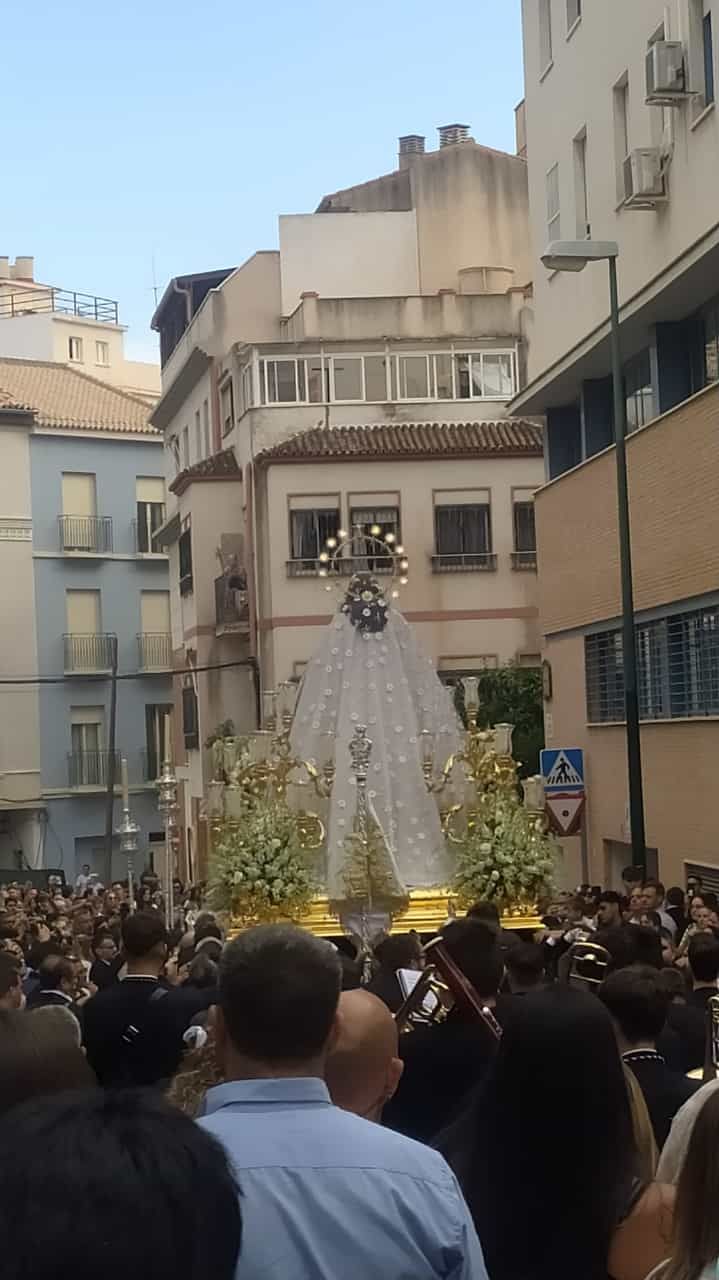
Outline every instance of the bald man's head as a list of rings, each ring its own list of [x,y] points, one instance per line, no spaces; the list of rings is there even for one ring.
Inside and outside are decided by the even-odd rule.
[[[385,1004],[367,991],[360,989],[343,992],[340,997],[338,1012],[338,1034],[326,1064],[326,1081],[333,1101],[337,1106],[371,1120],[380,1120],[383,1105],[395,1094],[404,1067],[398,1056],[398,1035],[394,1019]]]

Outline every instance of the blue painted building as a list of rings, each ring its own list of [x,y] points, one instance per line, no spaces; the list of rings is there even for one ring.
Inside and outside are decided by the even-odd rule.
[[[111,670],[115,646],[119,673],[116,730],[116,779],[120,780],[119,756],[127,757],[132,817],[141,827],[138,869],[148,865],[153,838],[160,845],[163,836],[154,786],[169,739],[172,698],[170,624],[167,556],[152,549],[152,534],[164,517],[163,443],[148,422],[149,405],[65,367],[0,360],[0,373],[11,364],[31,378],[32,368],[53,385],[24,398],[34,406],[35,420],[29,439],[37,664],[40,779],[44,808],[44,865],[62,867],[69,880],[87,862],[104,880],[125,874],[126,864],[116,844],[109,864],[104,845],[106,788],[109,767]],[[114,827],[121,819],[119,790],[114,805]]]

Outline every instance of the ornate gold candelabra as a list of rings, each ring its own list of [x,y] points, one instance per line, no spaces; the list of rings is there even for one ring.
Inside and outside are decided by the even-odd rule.
[[[467,725],[463,747],[451,755],[437,773],[431,736],[426,730],[422,732],[422,764],[427,790],[440,797],[440,811],[443,832],[451,844],[459,844],[480,818],[483,806],[498,794],[508,796],[519,789],[518,765],[512,754],[513,725],[503,722],[487,730],[479,728],[479,677],[462,677]],[[544,814],[544,795],[542,778],[538,775],[522,783],[525,807],[538,817]],[[462,792],[461,798],[454,803],[443,803],[441,798],[450,796],[453,790]]]
[[[222,808],[225,818],[238,817],[244,806],[274,800],[286,801],[288,787],[311,787],[318,798],[327,800],[331,795],[335,773],[332,735],[327,734],[328,746],[325,758],[321,761],[303,760],[293,754],[290,742],[290,736],[298,690],[294,681],[282,682],[277,691],[269,690],[264,693],[264,727],[243,740],[235,740],[233,760],[227,765],[226,748],[222,766],[226,781],[223,787]],[[301,846],[308,851],[320,849],[325,839],[325,825],[319,814],[300,807],[293,811]]]

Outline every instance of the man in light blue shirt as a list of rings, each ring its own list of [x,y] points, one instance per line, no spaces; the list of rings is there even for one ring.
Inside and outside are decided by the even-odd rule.
[[[487,1280],[480,1244],[455,1177],[439,1153],[333,1106],[323,1078],[326,1057],[335,1037],[340,986],[340,963],[332,946],[293,926],[271,925],[250,930],[228,946],[223,954],[216,1033],[226,1083],[208,1091],[201,1125],[221,1140],[234,1162],[242,1192],[243,1238],[236,1280]]]

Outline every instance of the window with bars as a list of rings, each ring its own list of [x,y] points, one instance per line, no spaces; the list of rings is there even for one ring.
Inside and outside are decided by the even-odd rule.
[[[627,421],[627,430],[631,432],[651,421],[656,415],[654,395],[651,372],[650,352],[647,348],[624,367],[625,396]]]
[[[335,537],[338,531],[340,522],[339,511],[335,508],[324,508],[312,510],[294,510],[290,511],[291,559],[294,566],[309,572],[316,569],[318,556],[325,549],[326,541],[329,537]]]
[[[637,625],[636,630],[637,652],[637,674],[640,717],[647,720],[710,716],[719,715],[719,605],[681,613]],[[616,629],[585,637],[585,667],[587,716],[590,723],[621,721],[625,719],[622,634]]]
[[[394,534],[396,543],[400,541],[399,509],[394,507],[372,509],[368,508],[351,508],[350,521],[353,532],[352,545],[353,557],[362,559],[362,566],[371,570],[391,567],[392,555],[383,555],[377,543],[382,541],[387,533]],[[372,529],[380,530],[373,534]]]
[[[532,569],[536,567],[536,535],[534,502],[522,500],[513,502],[513,520],[514,542],[513,567],[518,569],[523,568]]]
[[[477,504],[439,505],[435,506],[435,523],[436,557],[440,567],[451,567],[455,565],[472,565],[478,567],[489,567],[492,558],[490,507],[488,503]]]

